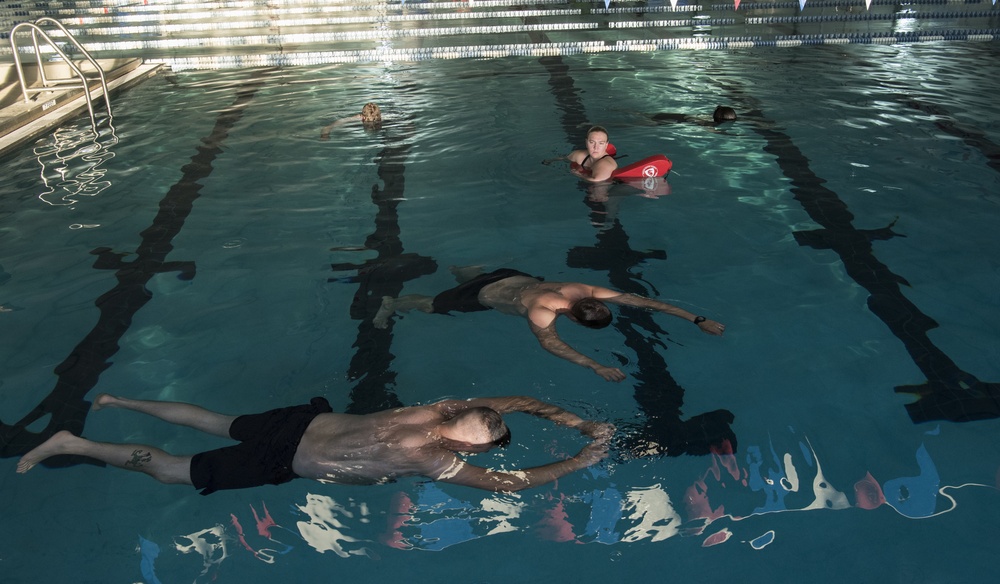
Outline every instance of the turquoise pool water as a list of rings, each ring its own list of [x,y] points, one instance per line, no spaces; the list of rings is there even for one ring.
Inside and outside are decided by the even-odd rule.
[[[0,560],[6,582],[460,581],[473,583],[668,580],[957,582],[978,580],[993,565],[997,522],[1000,244],[994,233],[1000,190],[997,43],[957,45],[838,46],[744,52],[629,54],[163,75],[119,97],[113,132],[90,138],[84,120],[5,161],[0,189],[0,442],[6,466]],[[326,396],[336,409],[358,413],[452,397],[527,394],[618,425],[621,432],[611,459],[545,487],[500,496],[412,479],[375,487],[343,487],[304,481],[201,497],[191,488],[158,485],[145,476],[83,464],[13,473],[22,451],[55,429],[69,428],[95,440],[140,442],[187,454],[226,443],[129,412],[86,412],[98,392],[191,402],[228,413],[252,412]],[[384,332],[370,323],[383,294],[434,293],[453,284],[448,266],[512,267],[553,280],[581,281],[654,296],[728,325],[725,338],[710,337],[676,318],[624,310],[601,332],[561,324],[563,339],[600,362],[619,364],[629,378],[617,385],[544,353],[521,320],[487,312],[449,318],[418,313],[397,316]],[[589,123],[606,125],[625,163],[662,151],[675,166],[658,197],[626,184],[601,193],[577,182],[564,165],[539,163],[580,145]],[[526,418],[512,418],[515,444],[503,453],[476,457],[477,464],[519,467],[542,463],[580,447],[574,436]],[[388,119],[379,133],[350,126],[321,141],[320,128],[374,99]],[[676,113],[707,119],[717,104],[732,105],[741,118],[729,126],[657,121]],[[653,443],[668,445],[668,455],[637,456]]]

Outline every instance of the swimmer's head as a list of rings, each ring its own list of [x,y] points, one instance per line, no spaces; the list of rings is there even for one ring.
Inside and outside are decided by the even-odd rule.
[[[733,108],[724,106],[717,106],[713,114],[713,118],[716,123],[720,123],[737,120],[737,114]]]
[[[604,328],[610,324],[612,317],[610,309],[601,301],[591,297],[587,297],[573,303],[570,309],[570,314],[574,321],[586,327],[596,329]]]
[[[486,407],[476,407],[462,411],[445,423],[446,428],[442,432],[442,436],[454,442],[453,446],[457,450],[465,452],[485,452],[494,447],[506,447],[511,442],[511,434],[502,417],[497,411]]]
[[[587,149],[592,157],[604,155],[609,143],[609,136],[607,130],[601,126],[595,125],[588,130],[587,137]]]
[[[604,134],[604,140],[606,141],[608,138],[608,131],[604,129],[604,126],[591,126],[589,130],[587,130],[587,136],[589,139],[591,134]]]
[[[361,113],[361,122],[367,127],[376,127],[380,126],[382,119],[380,109],[377,104],[370,102],[363,106]]]

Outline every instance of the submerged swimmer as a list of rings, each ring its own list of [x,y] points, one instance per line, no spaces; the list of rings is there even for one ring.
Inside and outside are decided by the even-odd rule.
[[[191,484],[205,495],[215,491],[283,483],[299,477],[337,484],[369,485],[390,482],[399,477],[421,475],[434,480],[494,491],[516,491],[541,485],[591,465],[607,456],[608,444],[615,427],[609,424],[585,420],[558,407],[529,397],[503,397],[440,401],[431,405],[399,408],[366,415],[333,413],[326,399],[317,397],[310,404],[273,410],[259,414],[236,416],[219,414],[188,403],[135,400],[100,393],[92,409],[111,407],[136,411],[214,435],[237,440],[242,443],[190,456],[176,456],[151,446],[93,442],[62,430],[23,456],[17,466],[17,473],[24,473],[51,456],[69,454],[87,456],[119,468],[142,472],[165,484]],[[458,453],[480,453],[510,443],[510,433],[500,414],[524,412],[579,431],[593,440],[572,458],[536,467],[505,472],[467,464]]]
[[[612,315],[605,302],[654,310],[675,316],[696,324],[704,333],[720,336],[725,332],[725,325],[663,302],[605,288],[572,282],[549,282],[512,269],[500,269],[484,275],[479,267],[452,269],[459,282],[458,286],[434,296],[410,295],[397,298],[385,296],[379,310],[373,320],[376,327],[385,329],[392,314],[416,309],[428,313],[471,312],[495,309],[506,314],[522,316],[527,318],[530,329],[544,349],[556,356],[590,369],[607,381],[622,381],[626,376],[620,369],[603,365],[579,353],[560,339],[554,323],[560,315],[566,315],[571,320],[589,328],[602,328],[611,323]]]
[[[714,110],[711,121],[706,120],[701,117],[675,113],[659,113],[652,116],[653,121],[660,123],[669,123],[673,122],[692,123],[699,125],[713,127],[727,122],[736,121],[738,117],[734,109],[730,107],[720,105]]]

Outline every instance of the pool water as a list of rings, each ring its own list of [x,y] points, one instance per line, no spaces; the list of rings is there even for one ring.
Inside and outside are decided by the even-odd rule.
[[[0,444],[6,464],[0,558],[5,582],[455,581],[476,583],[674,580],[769,582],[807,577],[819,582],[951,582],[980,580],[994,562],[999,505],[1000,243],[994,232],[1000,194],[999,45],[993,43],[834,46],[725,52],[680,52],[359,65],[161,75],[116,99],[114,129],[93,137],[83,119],[4,161],[0,199]],[[254,412],[325,396],[338,411],[360,413],[454,397],[526,394],[620,427],[610,459],[545,487],[499,495],[415,479],[373,487],[333,486],[304,481],[201,497],[191,488],[159,485],[146,477],[69,459],[16,476],[16,458],[42,437],[64,427],[96,440],[153,444],[181,454],[217,447],[227,442],[118,409],[88,414],[87,402],[100,392],[190,402],[228,413]],[[399,314],[384,331],[371,323],[383,295],[433,294],[454,284],[449,266],[512,267],[554,281],[579,281],[651,296],[727,324],[722,339],[666,315],[617,308],[615,324],[597,332],[561,323],[563,340],[600,362],[621,367],[628,377],[618,385],[543,352],[521,320],[489,312],[452,316]],[[675,163],[667,183],[592,188],[550,159],[581,145],[590,123],[607,126],[624,164],[661,151]],[[577,452],[580,438],[532,418],[513,416],[511,448],[474,458],[474,463],[516,469]],[[323,141],[321,127],[377,101],[387,119],[379,132],[347,125]],[[741,119],[725,126],[659,121],[667,112],[707,119],[717,104],[733,106]]]

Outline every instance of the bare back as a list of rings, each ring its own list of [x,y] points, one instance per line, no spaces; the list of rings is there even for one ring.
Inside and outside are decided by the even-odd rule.
[[[447,418],[431,406],[424,406],[390,410],[367,415],[332,413],[321,414],[314,419],[303,436],[293,462],[293,469],[297,475],[325,482],[366,485],[390,482],[401,476],[424,475],[436,480],[450,468],[462,462],[454,453],[441,447],[429,431]]]
[[[564,282],[545,282],[531,277],[513,276],[484,287],[479,294],[480,303],[508,314],[524,316],[538,326],[543,328],[549,325],[560,311],[567,310],[575,301],[595,295],[596,287],[580,283]]]

